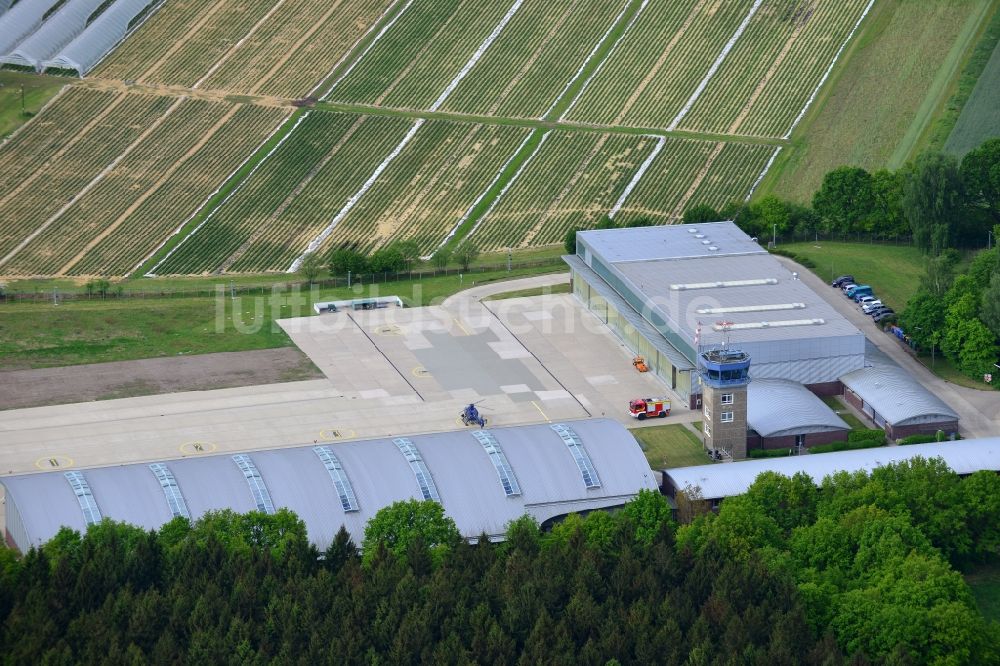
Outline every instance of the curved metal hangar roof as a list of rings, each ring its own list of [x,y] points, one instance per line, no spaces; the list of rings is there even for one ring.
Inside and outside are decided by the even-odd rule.
[[[622,505],[643,489],[657,489],[653,475],[635,439],[619,424],[606,418],[571,422],[442,433],[200,457],[151,463],[15,476],[1,480],[7,490],[8,530],[21,550],[46,542],[64,525],[79,530],[105,517],[153,530],[178,515],[196,519],[209,510],[266,511],[287,507],[305,521],[312,542],[324,549],[343,524],[359,544],[367,522],[380,509],[400,499],[434,499],[440,501],[463,535],[501,537],[508,522],[528,512],[540,522],[568,513]]]

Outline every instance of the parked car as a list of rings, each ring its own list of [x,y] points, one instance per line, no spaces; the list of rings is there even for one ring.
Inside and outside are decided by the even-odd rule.
[[[862,305],[862,309],[865,314],[870,314],[874,311],[879,309],[888,307],[883,304],[881,300],[874,300],[866,303]]]
[[[855,302],[859,302],[862,297],[869,296],[874,296],[873,290],[870,286],[864,285],[855,288],[852,293],[851,297]]]
[[[885,320],[892,319],[896,318],[895,312],[890,309],[888,309],[881,312],[873,317],[874,322],[879,323]]]
[[[882,315],[895,315],[895,311],[891,308],[887,307],[884,307],[873,310],[868,314],[874,319]]]
[[[854,275],[844,275],[834,279],[831,283],[831,287],[841,287],[846,284],[854,282]]]
[[[850,282],[852,283],[846,283],[841,286],[842,293],[846,296],[850,290],[857,287],[856,283]]]
[[[864,305],[874,301],[878,299],[873,295],[868,295],[870,296],[865,296],[859,299],[858,300],[859,305]]]

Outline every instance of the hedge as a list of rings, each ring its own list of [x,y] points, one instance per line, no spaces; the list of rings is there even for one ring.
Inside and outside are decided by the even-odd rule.
[[[814,446],[809,448],[810,453],[824,453],[848,450],[853,450],[871,448],[875,448],[885,446],[884,435],[883,440],[879,442],[866,439],[850,442],[842,441],[837,441],[827,444]]]
[[[776,449],[772,450],[764,449],[753,449],[748,452],[748,457],[757,459],[764,458],[769,458],[786,457],[792,455],[793,449]]]
[[[878,444],[885,443],[885,432],[880,429],[865,429],[863,430],[853,430],[849,432],[847,441],[851,443],[860,442],[872,442]]]

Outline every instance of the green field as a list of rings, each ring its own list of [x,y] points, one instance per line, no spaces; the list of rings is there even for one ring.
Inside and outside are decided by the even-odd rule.
[[[41,109],[67,82],[63,78],[2,70],[0,74],[0,140],[12,133],[33,115],[38,113]],[[24,95],[24,114],[21,105],[21,89],[23,85]]]
[[[850,426],[852,430],[864,430],[869,428],[864,423],[842,404],[838,398],[834,396],[827,396],[822,398],[823,402],[832,409]]]
[[[794,138],[792,147],[784,151],[760,189],[761,194],[771,193],[797,201],[808,203],[827,172],[843,164],[857,165],[870,170],[899,166],[910,157],[921,136],[947,98],[965,53],[973,46],[977,32],[997,3],[993,0],[955,0],[947,2],[919,2],[911,0],[879,0],[845,55],[846,63],[834,75]]]
[[[57,306],[47,303],[0,304],[0,371],[216,352],[238,351],[291,346],[291,340],[272,321],[277,318],[312,315],[312,302],[382,295],[398,295],[410,306],[429,305],[472,285],[564,270],[560,265],[546,267],[470,274],[462,278],[457,275],[384,283],[351,288],[294,288],[283,286],[242,297],[234,301],[228,294],[229,280],[216,283],[221,295],[196,298],[103,299],[66,301]],[[206,280],[191,281],[205,289]]]
[[[779,248],[810,260],[817,266],[812,270],[827,283],[839,275],[850,274],[861,284],[871,285],[882,300],[899,312],[916,290],[924,274],[924,257],[917,248],[910,246],[822,241],[818,243],[781,244]]]
[[[705,452],[703,444],[695,434],[682,424],[666,425],[632,429],[630,431],[639,442],[652,469],[661,469],[708,464],[712,462]]]
[[[995,47],[956,123],[944,147],[947,152],[960,156],[977,147],[985,140],[1000,136],[1000,113],[997,113],[997,100],[1000,95],[1000,42]],[[1000,12],[998,12],[995,31],[1000,33]]]

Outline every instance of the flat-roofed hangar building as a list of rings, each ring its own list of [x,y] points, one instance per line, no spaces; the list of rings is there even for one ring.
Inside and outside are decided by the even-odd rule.
[[[698,407],[701,392],[696,359],[699,352],[721,346],[728,336],[734,346],[748,353],[752,360],[751,374],[754,379],[772,378],[796,381],[823,395],[841,393],[840,377],[865,366],[865,340],[864,335],[731,221],[690,225],[676,225],[578,232],[575,255],[563,257],[570,268],[574,295],[619,336],[630,350],[644,357],[651,369],[694,409]]]
[[[643,489],[657,490],[657,482],[636,440],[620,424],[607,418],[572,422],[463,431],[189,458],[148,463],[13,476],[0,479],[6,490],[6,540],[22,552],[50,540],[63,525],[84,532],[89,524],[108,518],[153,530],[178,516],[196,519],[208,511],[230,509],[240,513],[258,510],[269,513],[286,506],[305,522],[311,542],[325,550],[342,524],[360,546],[367,522],[382,508],[402,499],[439,500],[464,536],[501,538],[508,522],[528,513],[543,524],[568,514],[623,506]]]

